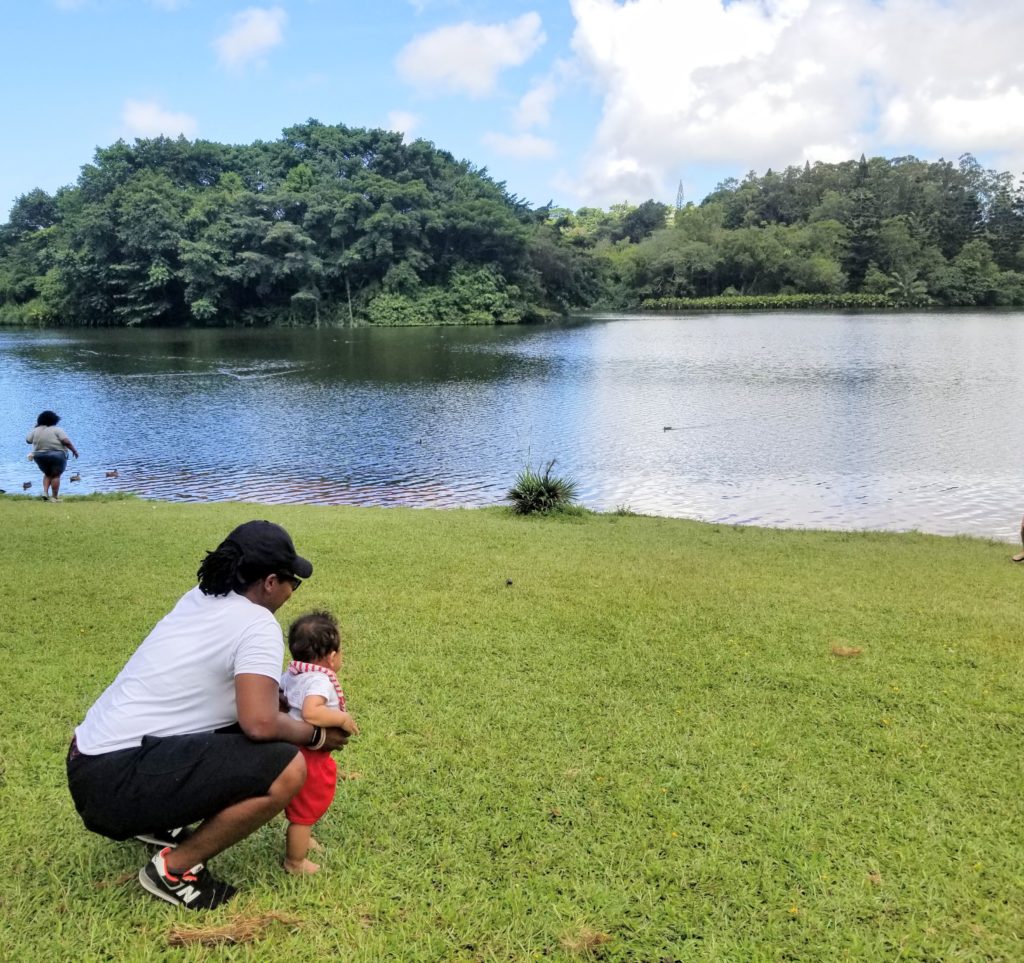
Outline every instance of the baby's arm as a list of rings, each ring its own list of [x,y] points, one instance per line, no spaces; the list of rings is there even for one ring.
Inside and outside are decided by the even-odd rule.
[[[324,727],[339,727],[352,735],[359,735],[359,730],[354,719],[349,713],[336,708],[328,707],[325,697],[317,695],[309,695],[304,699],[301,712],[303,720],[312,725]]]

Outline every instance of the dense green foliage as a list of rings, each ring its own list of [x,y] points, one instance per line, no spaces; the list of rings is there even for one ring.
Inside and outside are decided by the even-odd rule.
[[[311,324],[363,321],[391,324],[517,321],[583,306],[571,248],[542,227],[546,212],[533,212],[485,173],[421,140],[406,145],[396,132],[330,127],[311,121],[286,130],[278,141],[234,147],[204,141],[158,138],[100,148],[75,185],[50,197],[38,189],[18,200],[0,234],[0,321],[80,325]]]
[[[929,163],[911,157],[814,164],[725,182],[699,205],[683,205],[661,228],[633,243],[627,224],[639,209],[552,211],[565,239],[596,254],[603,265],[604,307],[637,307],[650,299],[807,294],[823,295],[860,294],[876,296],[888,306],[1024,304],[1024,187],[1007,174],[983,169],[967,154],[956,165],[944,161]]]
[[[846,293],[737,295],[721,295],[709,297],[681,298],[653,298],[643,301],[641,306],[646,310],[667,311],[692,310],[723,311],[748,310],[788,310],[810,309],[843,310],[858,309],[875,310],[916,306],[917,301],[902,301],[886,294]]]
[[[515,517],[506,509],[448,511],[67,500],[60,504],[0,497],[0,585],[5,601],[0,647],[6,669],[0,749],[1,959],[8,961],[531,961],[1007,961],[1024,959],[1024,838],[1020,833],[1024,671],[1020,641],[1021,568],[1007,561],[1012,548],[978,540],[872,533],[785,532],[611,515]],[[266,513],[287,527],[316,571],[278,615],[284,624],[313,607],[338,615],[345,644],[344,688],[362,732],[336,759],[346,778],[317,834],[327,849],[318,876],[299,880],[281,871],[284,824],[278,819],[214,860],[212,871],[242,887],[230,906],[198,919],[147,896],[135,880],[147,850],[137,842],[114,843],[84,831],[66,789],[63,760],[72,729],[147,631],[193,581],[197,562],[235,523]],[[251,944],[171,948],[175,929],[224,926],[271,913],[283,915]],[[863,650],[859,658],[832,655],[832,645]]]
[[[531,208],[482,171],[419,139],[407,145],[396,132],[325,126],[313,120],[284,131],[280,140],[243,146],[160,138],[99,149],[76,183],[52,197],[38,189],[18,199],[0,233],[0,323],[89,325],[430,324],[518,322],[586,308],[707,307],[690,299],[779,295],[871,296],[857,303],[874,307],[1024,305],[1024,188],[1008,174],[985,170],[968,154],[956,164],[905,157],[807,165],[726,182],[701,203],[675,209],[654,200],[604,210]],[[757,304],[722,302],[722,308]]]

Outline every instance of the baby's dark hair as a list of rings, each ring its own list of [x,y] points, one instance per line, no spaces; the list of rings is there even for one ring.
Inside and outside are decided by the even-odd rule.
[[[289,629],[288,639],[289,649],[293,659],[306,662],[316,662],[332,652],[339,651],[341,643],[339,629],[333,616],[323,611],[314,611],[301,616],[292,623]]]

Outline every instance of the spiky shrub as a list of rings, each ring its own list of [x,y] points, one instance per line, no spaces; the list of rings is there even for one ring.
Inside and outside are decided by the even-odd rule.
[[[573,503],[578,489],[577,483],[572,478],[556,476],[551,473],[556,460],[551,459],[540,473],[527,466],[518,475],[512,488],[508,491],[506,498],[512,502],[512,510],[518,514],[546,514],[571,510],[576,507]]]

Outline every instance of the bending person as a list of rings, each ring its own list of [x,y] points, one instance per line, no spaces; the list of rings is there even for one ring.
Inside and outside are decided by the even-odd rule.
[[[312,572],[312,564],[297,554],[288,532],[269,521],[250,521],[236,528],[199,566],[198,581],[148,635],[76,729],[67,758],[68,786],[86,828],[118,841],[134,837],[162,847],[139,872],[140,884],[150,893],[173,904],[195,909],[211,909],[231,898],[236,888],[211,876],[204,863],[247,836],[282,811],[304,784],[307,767],[297,747],[338,749],[348,740],[344,730],[315,727],[280,711],[278,686],[284,654],[283,636],[274,614]],[[186,827],[202,820],[193,833]]]
[[[52,501],[59,501],[60,478],[67,466],[67,451],[71,452],[75,458],[79,458],[79,452],[64,431],[57,426],[61,417],[52,410],[44,410],[38,417],[36,425],[26,436],[26,442],[33,445],[33,451],[31,456],[44,476],[43,498],[49,498],[52,490]]]
[[[1012,562],[1024,562],[1024,551],[1012,556]],[[1022,546],[1024,546],[1024,519],[1022,519],[1020,535],[1021,536]]]

